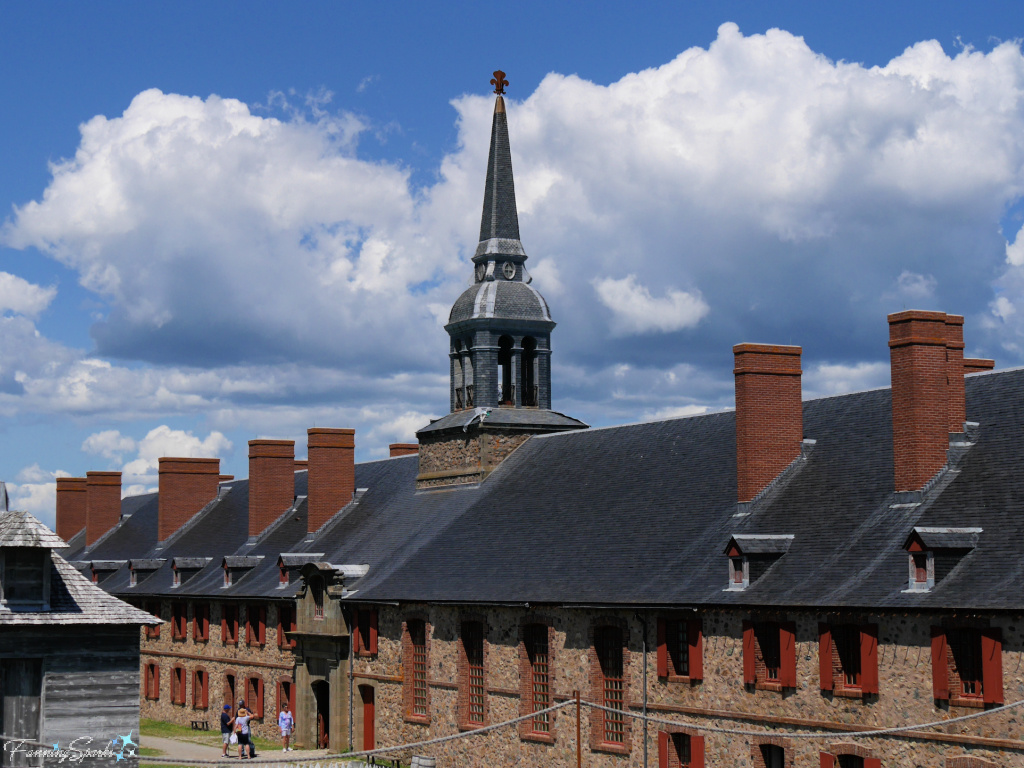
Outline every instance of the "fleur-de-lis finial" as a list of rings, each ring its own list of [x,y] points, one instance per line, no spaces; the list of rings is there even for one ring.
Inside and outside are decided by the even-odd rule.
[[[509,85],[508,81],[504,79],[506,74],[503,71],[500,70],[493,72],[494,77],[490,81],[491,85],[495,86],[494,93],[500,95],[505,93],[504,88],[505,86]]]

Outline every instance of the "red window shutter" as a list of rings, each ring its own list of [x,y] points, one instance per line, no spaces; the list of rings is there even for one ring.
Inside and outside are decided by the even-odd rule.
[[[658,736],[658,764],[659,768],[668,768],[668,758],[670,738],[669,734],[664,731],[659,731]]]
[[[819,623],[819,667],[820,689],[824,691],[830,691],[834,690],[832,657],[832,643],[830,627],[827,623]],[[822,753],[823,756],[827,753]]]
[[[780,682],[785,687],[795,688],[797,683],[796,678],[796,649],[795,634],[796,630],[794,622],[783,622],[780,626]]]
[[[931,629],[931,648],[933,683],[933,698],[937,700],[948,700],[950,696],[949,692],[947,650],[945,628],[934,626]]]
[[[703,657],[703,648],[702,623],[700,619],[692,619],[687,622],[688,632],[688,650],[689,676],[691,680],[703,680],[703,669],[702,665]]]
[[[374,654],[378,654],[378,613],[375,609],[370,611],[369,616],[369,641],[370,645],[369,649],[369,653]]]
[[[749,621],[743,621],[743,665],[744,683],[750,685],[755,684],[756,680],[756,640],[754,630],[753,622]]]
[[[201,677],[202,688],[201,689],[201,695],[202,707],[208,710],[209,677],[208,673],[204,670]]]
[[[667,631],[666,620],[660,617],[657,621],[657,677],[667,677],[668,673]]]
[[[861,627],[860,636],[861,682],[861,691],[866,694],[875,694],[879,693],[878,670],[878,627],[874,624],[866,624]]]
[[[363,650],[362,645],[362,634],[360,630],[360,611],[357,609],[353,609],[352,614],[352,624],[351,631],[353,647],[353,652],[356,656]]]
[[[159,699],[160,681],[160,667],[154,664],[153,685],[153,699]]]
[[[265,644],[266,624],[266,608],[262,605],[259,609],[258,638],[258,642],[261,646]]]
[[[699,735],[690,735],[691,768],[704,768],[705,764],[705,760],[704,737]]]
[[[830,753],[824,752],[820,752],[820,768],[835,768],[835,757]]]
[[[881,768],[881,758],[865,758],[864,763],[864,768]]]
[[[1004,700],[1003,692],[1002,653],[1001,628],[996,627],[983,630],[981,638],[982,664],[982,688],[983,696],[985,704],[1003,704]]]
[[[262,678],[258,678],[257,693],[257,717],[262,719],[264,715],[264,682]]]
[[[221,632],[222,642],[227,642],[229,637],[228,634],[228,621],[227,608],[222,606],[222,611]]]

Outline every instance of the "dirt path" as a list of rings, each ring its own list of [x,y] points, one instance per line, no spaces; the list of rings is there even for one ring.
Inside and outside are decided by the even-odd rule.
[[[161,758],[176,758],[186,760],[202,760],[221,761],[222,757],[222,745],[210,746],[190,741],[151,736],[140,736],[141,746],[155,748],[164,753]],[[252,763],[275,761],[290,761],[302,758],[321,757],[329,752],[325,750],[296,750],[285,753],[279,748],[274,750],[262,750]],[[250,764],[247,758],[244,763],[237,758],[237,746],[231,745],[228,752],[235,757],[223,760],[222,765],[238,764],[245,765]],[[140,762],[146,762],[147,757],[140,757]]]

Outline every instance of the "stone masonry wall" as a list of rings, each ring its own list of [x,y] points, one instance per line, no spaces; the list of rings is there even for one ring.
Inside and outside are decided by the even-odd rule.
[[[677,722],[764,732],[764,738],[704,733],[707,767],[752,768],[760,764],[760,743],[776,743],[786,750],[786,766],[818,766],[820,751],[880,758],[882,766],[944,766],[949,759],[967,755],[1003,766],[1024,766],[1019,709],[900,738],[789,738],[795,725],[816,726],[835,731],[924,723],[979,711],[936,703],[932,698],[930,627],[943,622],[935,616],[864,613],[841,617],[809,612],[751,616],[741,611],[686,612],[681,618],[700,617],[704,625],[702,682],[668,682],[657,677],[657,611],[644,612],[647,624],[647,701],[650,714]],[[457,733],[457,638],[462,617],[486,617],[488,722],[493,724],[519,716],[519,645],[521,624],[550,620],[551,689],[556,704],[580,690],[585,701],[590,695],[590,646],[595,625],[618,624],[626,629],[627,707],[638,713],[643,703],[644,628],[634,611],[506,608],[467,611],[447,606],[379,607],[379,654],[355,659],[355,684],[376,688],[376,742],[381,747]],[[436,756],[439,768],[509,765],[543,768],[576,765],[575,708],[571,706],[555,712],[552,744],[522,739],[516,726],[418,751]],[[822,622],[876,623],[879,628],[879,694],[863,701],[824,693],[819,688],[818,625]],[[782,692],[748,689],[743,682],[742,621],[750,618],[796,622],[797,688]],[[432,721],[426,725],[406,722],[402,709],[402,682],[408,671],[401,654],[401,626],[405,616],[425,614],[431,627],[428,667]],[[1004,696],[1007,703],[1024,698],[1024,616],[992,617],[990,625],[1002,628]],[[584,763],[592,768],[643,765],[643,726],[628,720],[632,749],[625,755],[590,751],[590,709],[582,708]],[[652,724],[647,731],[648,766],[658,765],[658,726]],[[360,748],[360,719],[354,747]]]
[[[228,701],[225,676],[234,674],[236,682],[234,701],[244,697],[243,687],[247,679],[257,677],[263,680],[263,720],[255,725],[257,734],[275,738],[278,681],[294,682],[294,660],[291,648],[279,648],[277,627],[280,607],[291,603],[255,602],[232,602],[238,609],[238,643],[224,643],[221,632],[223,602],[185,599],[179,601],[161,600],[160,616],[164,621],[158,638],[149,638],[144,627],[141,631],[141,717],[189,726],[191,720],[207,720],[212,731],[218,729],[221,706]],[[250,606],[263,606],[266,617],[263,645],[249,645],[246,635],[246,622]],[[208,675],[208,705],[205,710],[193,705],[194,674],[195,669],[204,669]],[[171,613],[173,603],[185,603],[187,607],[187,630],[184,639],[172,638]],[[209,605],[209,640],[194,639],[193,622],[196,604]],[[173,669],[177,664],[185,668],[185,695],[183,704],[172,703],[171,692]],[[145,697],[145,668],[152,662],[160,667],[158,700]],[[141,601],[141,607],[149,607],[150,601]]]

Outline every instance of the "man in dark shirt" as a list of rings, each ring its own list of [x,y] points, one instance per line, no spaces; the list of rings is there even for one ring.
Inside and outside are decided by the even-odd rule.
[[[230,737],[233,730],[234,718],[230,715],[231,705],[225,704],[222,711],[221,718],[221,730],[223,745],[223,756],[228,758],[228,749],[230,741]]]

